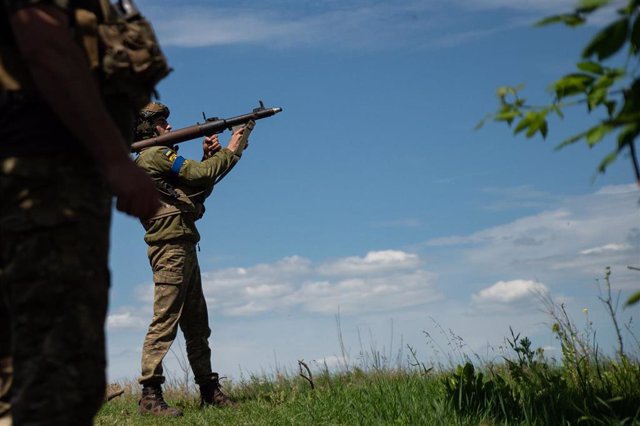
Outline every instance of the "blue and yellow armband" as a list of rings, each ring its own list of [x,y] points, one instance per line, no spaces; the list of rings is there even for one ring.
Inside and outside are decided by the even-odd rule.
[[[184,157],[178,155],[174,150],[170,149],[166,149],[163,153],[169,160],[172,163],[170,171],[173,174],[177,176],[181,168],[186,161]]]

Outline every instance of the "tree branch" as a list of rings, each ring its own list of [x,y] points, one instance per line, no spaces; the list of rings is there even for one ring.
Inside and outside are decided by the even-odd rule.
[[[629,149],[631,154],[632,164],[634,171],[637,185],[640,187],[640,167],[638,163],[637,152],[636,154],[635,145],[635,141],[633,141],[633,142],[629,144]]]
[[[302,360],[298,360],[299,367],[300,373],[299,375],[307,381],[308,381],[312,389],[316,388],[315,387],[313,380],[312,374],[307,364]],[[306,371],[307,375],[304,374],[303,368],[303,366]]]

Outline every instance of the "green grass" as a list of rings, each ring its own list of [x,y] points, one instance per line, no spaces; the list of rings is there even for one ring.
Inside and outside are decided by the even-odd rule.
[[[240,402],[239,408],[199,408],[197,393],[168,385],[164,395],[169,403],[184,410],[185,416],[176,420],[139,415],[136,410],[139,393],[137,387],[129,387],[124,395],[105,404],[96,420],[96,425],[137,425],[182,424],[199,425],[216,424],[249,425],[519,425],[587,424],[625,425],[640,424],[640,369],[637,362],[616,363],[610,360],[593,369],[588,395],[572,378],[573,371],[540,361],[536,364],[519,365],[517,359],[504,364],[475,368],[469,363],[455,370],[437,373],[420,371],[411,368],[364,371],[359,369],[333,374],[325,372],[314,378],[314,389],[308,381],[296,376],[254,377],[229,388],[229,393]]]
[[[424,424],[443,425],[480,424],[485,416],[479,415],[460,414],[447,405],[444,383],[439,376],[424,376],[417,372],[401,371],[367,372],[356,370],[350,373],[332,374],[325,373],[314,379],[315,388],[311,389],[309,382],[297,377],[282,377],[271,379],[254,377],[230,389],[230,393],[240,402],[239,407],[230,409],[199,409],[197,394],[172,390],[169,386],[165,394],[169,403],[184,410],[184,417],[176,419],[161,419],[137,414],[137,404],[139,393],[128,391],[123,396],[106,403],[96,419],[96,425],[214,424],[257,425],[416,425]],[[485,424],[503,424],[489,422]]]
[[[449,334],[449,347],[453,350],[450,366],[427,366],[419,360],[416,351],[410,347],[408,359],[383,355],[373,347],[366,353],[362,351],[359,366],[344,365],[340,371],[331,372],[326,368],[314,377],[278,373],[273,376],[252,376],[237,383],[224,383],[226,392],[239,402],[238,408],[214,408],[200,409],[197,391],[188,385],[188,376],[183,382],[165,386],[165,396],[169,404],[184,410],[184,417],[172,419],[138,415],[137,407],[140,392],[138,384],[124,384],[125,394],[105,404],[96,419],[96,425],[218,425],[483,425],[640,425],[640,343],[627,326],[636,344],[632,351],[624,342],[616,318],[617,304],[612,297],[608,272],[605,278],[607,292],[600,299],[610,313],[619,342],[614,356],[604,356],[599,349],[591,323],[588,319],[584,330],[579,330],[562,305],[556,305],[548,296],[543,301],[553,322],[552,327],[562,351],[562,361],[548,360],[542,350],[533,348],[530,340],[513,332],[506,340],[508,351],[499,362],[484,362],[473,353],[471,357],[461,351],[465,345],[457,335]]]

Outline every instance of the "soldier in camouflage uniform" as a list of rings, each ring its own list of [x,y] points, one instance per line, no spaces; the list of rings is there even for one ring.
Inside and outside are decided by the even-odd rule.
[[[162,206],[153,217],[143,222],[146,231],[145,238],[154,281],[154,315],[145,338],[142,355],[142,374],[138,381],[143,385],[143,395],[139,405],[139,412],[178,417],[181,410],[169,407],[163,399],[161,386],[164,381],[162,362],[176,336],[179,326],[184,334],[188,359],[201,393],[201,406],[226,406],[233,405],[232,401],[221,391],[217,373],[212,372],[208,339],[211,333],[196,252],[196,245],[200,238],[194,222],[203,216],[205,199],[212,191],[217,179],[227,173],[239,160],[250,129],[240,129],[234,132],[227,147],[222,150],[217,135],[206,137],[203,143],[203,161],[187,160],[177,154],[174,149],[162,146],[147,148],[141,151],[136,163],[146,171],[156,183],[161,196]],[[151,103],[140,112],[136,129],[136,141],[164,134],[172,130],[167,121],[169,109],[160,103]]]
[[[119,209],[139,217],[147,217],[158,208],[159,202],[153,183],[128,157],[126,143],[133,130],[134,108],[118,110],[121,116],[130,116],[129,128],[118,128],[108,111],[82,49],[73,39],[68,17],[73,13],[67,0],[1,0],[0,5],[0,392],[1,424],[32,425],[90,425],[102,402],[105,386],[105,346],[104,329],[109,289],[108,246],[112,191],[117,196]],[[97,12],[99,6],[95,0],[76,0],[76,6]]]

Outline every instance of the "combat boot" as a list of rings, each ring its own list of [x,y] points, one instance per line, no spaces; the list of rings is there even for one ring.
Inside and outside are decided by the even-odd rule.
[[[201,397],[201,407],[234,407],[238,404],[225,394],[222,390],[219,381],[219,377],[217,373],[212,373],[210,381],[199,385]]]
[[[163,397],[162,390],[160,385],[154,386],[144,386],[142,392],[142,396],[139,402],[139,414],[149,414],[158,416],[177,417],[182,416],[182,411],[168,406]]]

